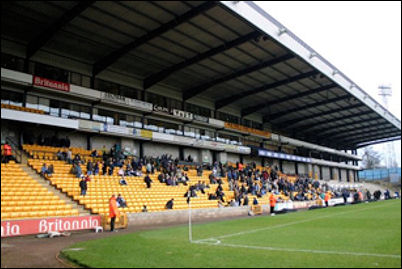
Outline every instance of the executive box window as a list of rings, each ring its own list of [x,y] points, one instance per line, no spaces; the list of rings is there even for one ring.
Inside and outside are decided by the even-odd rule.
[[[129,87],[125,86],[120,86],[120,95],[123,96],[133,99],[141,100],[141,91],[134,88]]]
[[[115,122],[114,117],[116,113],[114,112],[109,111],[101,109],[95,109],[94,111],[93,120],[102,122],[110,124],[114,124]]]
[[[147,125],[155,125],[155,126],[164,128],[166,130],[170,129],[175,130],[181,130],[180,125],[166,122],[164,122],[152,119],[147,119]]]
[[[166,97],[152,93],[148,92],[146,94],[146,98],[147,102],[149,102],[155,105],[158,105],[163,107],[167,107],[167,104]]]
[[[256,129],[262,130],[262,124],[259,123],[251,120],[243,119],[242,125],[244,125],[244,126]]]
[[[194,114],[202,116],[207,117],[209,118],[211,115],[211,110],[207,108],[192,104],[188,103],[186,103],[185,106],[185,110]]]
[[[107,81],[100,79],[95,79],[94,88],[97,90],[104,92],[106,92],[118,95],[119,93],[119,85],[115,83]]]
[[[21,73],[24,69],[24,61],[22,58],[7,54],[3,53],[1,55],[1,67],[17,71],[21,71]]]
[[[221,120],[232,123],[238,124],[239,122],[239,117],[234,116],[223,112],[219,112],[218,110],[217,114],[217,118],[220,120]]]
[[[1,103],[3,104],[7,104],[17,106],[23,106],[23,94],[21,93],[9,91],[2,90],[1,95]]]
[[[69,72],[65,70],[50,66],[45,64],[39,63],[35,63],[35,69],[34,73],[35,75],[57,81],[68,83],[69,81]]]
[[[69,118],[73,119],[77,118],[86,119],[90,119],[91,108],[89,107],[71,103],[60,102],[60,109],[61,117],[65,118]]]
[[[138,128],[142,128],[142,124],[140,125],[139,125],[141,122],[141,117],[138,116],[121,114],[119,116],[119,125],[127,127]]]

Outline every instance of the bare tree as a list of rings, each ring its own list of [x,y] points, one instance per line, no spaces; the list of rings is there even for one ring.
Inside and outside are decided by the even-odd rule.
[[[366,169],[372,169],[381,167],[380,162],[381,164],[382,157],[380,153],[376,151],[371,147],[368,147],[364,149],[364,153],[362,157],[363,161],[362,159],[363,168]]]

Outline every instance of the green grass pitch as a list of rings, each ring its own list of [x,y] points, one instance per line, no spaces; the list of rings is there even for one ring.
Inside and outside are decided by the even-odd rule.
[[[401,267],[401,200],[393,200],[372,203],[305,211],[281,215],[257,217],[193,225],[193,244],[188,241],[188,227],[184,225],[176,227],[118,235],[112,237],[75,244],[69,248],[83,248],[79,251],[63,250],[62,254],[69,259],[78,262],[81,266],[96,267],[259,267],[381,267]]]

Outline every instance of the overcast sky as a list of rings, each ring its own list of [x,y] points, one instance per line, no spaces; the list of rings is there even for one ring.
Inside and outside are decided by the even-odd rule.
[[[401,2],[387,2],[383,1],[373,2],[350,1],[338,2],[292,1],[287,2],[281,1],[256,1],[255,3],[261,7],[330,62],[375,99],[382,104],[382,100],[378,94],[378,85],[383,84],[392,85],[393,96],[389,100],[389,111],[401,120]],[[393,142],[398,164],[401,165],[401,141]],[[375,145],[374,149],[383,153],[383,144]]]

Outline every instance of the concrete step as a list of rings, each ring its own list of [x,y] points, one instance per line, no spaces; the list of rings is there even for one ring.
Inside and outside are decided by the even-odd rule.
[[[57,196],[68,204],[72,205],[73,209],[78,209],[80,216],[86,216],[91,214],[90,210],[85,209],[84,206],[80,205],[68,196],[57,189],[52,185],[51,186],[50,181],[42,177],[41,175],[37,174],[35,170],[28,166],[27,161],[27,156],[26,159],[26,163],[21,162],[21,166],[24,171],[35,180],[39,183]]]

